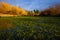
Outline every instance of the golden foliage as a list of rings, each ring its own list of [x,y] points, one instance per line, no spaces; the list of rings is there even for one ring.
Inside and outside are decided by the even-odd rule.
[[[23,9],[16,6],[13,6],[9,4],[4,2],[0,2],[0,13],[7,14],[18,15],[27,15],[27,11]]]

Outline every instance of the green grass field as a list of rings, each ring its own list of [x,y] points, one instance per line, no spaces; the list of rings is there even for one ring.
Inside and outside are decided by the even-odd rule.
[[[0,40],[60,40],[60,17],[0,17]]]

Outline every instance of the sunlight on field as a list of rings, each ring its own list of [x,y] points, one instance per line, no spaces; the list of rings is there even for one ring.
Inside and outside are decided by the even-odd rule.
[[[7,17],[12,16],[17,16],[17,15],[5,14],[0,13],[0,16],[4,17],[7,16]]]

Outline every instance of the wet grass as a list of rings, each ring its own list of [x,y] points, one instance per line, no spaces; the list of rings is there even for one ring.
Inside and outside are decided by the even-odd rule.
[[[60,17],[1,17],[0,20],[0,27],[2,27],[2,30],[0,32],[0,39],[3,40],[1,39],[6,40],[4,39],[9,40],[46,40],[44,39],[49,40],[59,40],[60,38]]]

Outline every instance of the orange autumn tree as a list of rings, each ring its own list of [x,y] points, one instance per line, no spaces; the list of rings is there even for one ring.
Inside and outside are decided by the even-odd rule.
[[[49,7],[49,8],[42,11],[41,12],[39,15],[42,16],[40,15],[45,16],[59,16],[60,14],[60,4],[56,4],[56,5]]]

